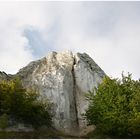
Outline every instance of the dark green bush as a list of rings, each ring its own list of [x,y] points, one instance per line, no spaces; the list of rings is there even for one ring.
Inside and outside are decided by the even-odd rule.
[[[8,115],[6,114],[4,114],[0,116],[0,128],[4,130],[5,129],[8,127]]]
[[[111,135],[122,136],[139,135],[140,133],[140,81],[138,80],[132,80],[131,75],[125,76],[122,73],[122,79],[112,79],[108,77],[105,77],[102,82],[97,88],[92,91],[88,93],[88,99],[90,103],[85,115],[87,119],[89,124],[95,124],[99,130],[103,133],[105,133]]]
[[[48,114],[49,104],[48,102],[44,103],[42,102],[38,99],[39,95],[39,94],[34,91],[30,90],[27,91],[22,85],[20,81],[20,80],[15,79],[17,80],[5,81],[1,81],[0,84],[0,113],[1,115],[6,114],[8,115],[10,119],[16,121],[14,122],[19,122],[32,125],[32,126],[36,128],[42,126],[40,125],[45,125],[50,126],[51,124],[51,117],[49,113]]]

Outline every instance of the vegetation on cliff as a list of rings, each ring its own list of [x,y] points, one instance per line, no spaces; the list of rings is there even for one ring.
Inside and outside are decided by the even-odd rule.
[[[122,73],[122,79],[114,79],[107,77],[104,78],[102,83],[98,86],[98,88],[88,93],[88,99],[90,103],[85,115],[89,123],[90,124],[94,124],[98,127],[96,128],[101,132],[105,134],[117,136],[128,136],[139,135],[140,133],[140,80],[132,80],[131,75],[125,76]]]
[[[12,125],[15,123],[22,123],[31,125],[35,128],[37,128],[43,125],[50,126],[51,124],[51,117],[48,111],[49,107],[49,106],[48,102],[40,102],[42,101],[38,99],[39,95],[38,93],[32,90],[27,90],[24,88],[23,87],[20,81],[21,80],[16,79],[14,80],[6,81],[4,80],[0,81],[0,123],[1,123],[0,127],[3,129],[7,127],[8,125]],[[6,121],[7,119],[8,123]]]

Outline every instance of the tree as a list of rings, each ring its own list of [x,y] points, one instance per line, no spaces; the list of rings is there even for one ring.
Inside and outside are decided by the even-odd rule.
[[[15,80],[7,81],[1,81],[0,84],[0,115],[7,114],[10,119],[15,121],[16,122],[20,122],[25,124],[29,124],[36,128],[40,127],[41,125],[45,125],[50,126],[51,124],[51,116],[48,111],[49,107],[49,105],[48,107],[49,102],[42,103],[39,99],[40,94],[35,91],[31,90],[26,90],[22,85],[20,80],[18,79],[13,79]]]
[[[85,115],[87,119],[89,124],[95,124],[100,131],[107,134],[110,134],[119,136],[123,136],[140,134],[140,81],[138,80],[132,80],[131,75],[132,74],[128,74],[128,76],[124,76],[122,73],[122,79],[112,79],[106,76],[98,87],[92,91],[88,93],[88,99],[90,103]]]

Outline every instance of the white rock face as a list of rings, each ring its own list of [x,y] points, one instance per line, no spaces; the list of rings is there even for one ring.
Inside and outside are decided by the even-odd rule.
[[[85,93],[88,91],[93,89],[97,84],[101,82],[103,77],[105,74],[93,60],[86,54],[82,54],[78,53],[76,54],[72,54],[72,52],[63,52],[55,53],[57,52],[52,52],[46,57],[40,60],[31,63],[27,66],[19,71],[17,75],[21,77],[24,86],[27,87],[33,86],[37,88],[42,96],[47,98],[53,103],[52,110],[53,116],[54,114],[53,120],[53,124],[55,128],[64,132],[72,134],[78,134],[78,130],[81,131],[86,128],[86,121],[84,120],[83,119],[81,114],[84,113],[88,106],[88,103],[85,99]]]
[[[82,114],[84,114],[86,109],[88,108],[88,102],[85,97],[85,93],[87,93],[89,91],[93,90],[94,87],[97,87],[98,84],[101,83],[102,79],[105,74],[101,69],[87,54],[83,54],[77,53],[75,56],[74,74],[75,81],[76,97],[76,101],[77,115],[79,127],[81,130],[85,128],[86,126],[86,122],[87,121],[83,120]]]

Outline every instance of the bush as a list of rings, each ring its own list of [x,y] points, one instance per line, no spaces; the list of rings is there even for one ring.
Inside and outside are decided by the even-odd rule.
[[[123,136],[136,135],[140,134],[140,80],[132,80],[131,75],[125,76],[122,73],[122,78],[121,80],[117,79],[112,79],[108,77],[105,77],[100,85],[95,89],[91,92],[88,93],[89,106],[87,110],[85,115],[87,119],[89,124],[95,124],[100,131],[104,133],[119,136]]]
[[[8,115],[6,114],[4,114],[0,116],[0,128],[4,130],[5,129],[8,127]]]
[[[34,91],[30,90],[27,91],[22,85],[19,79],[14,79],[16,80],[6,81],[1,81],[0,84],[0,114],[7,114],[11,120],[14,120],[15,122],[26,123],[24,124],[29,124],[36,128],[42,126],[40,125],[45,125],[50,126],[51,124],[51,117],[49,113],[48,114],[49,104],[48,102],[44,103],[39,100],[39,94]]]

